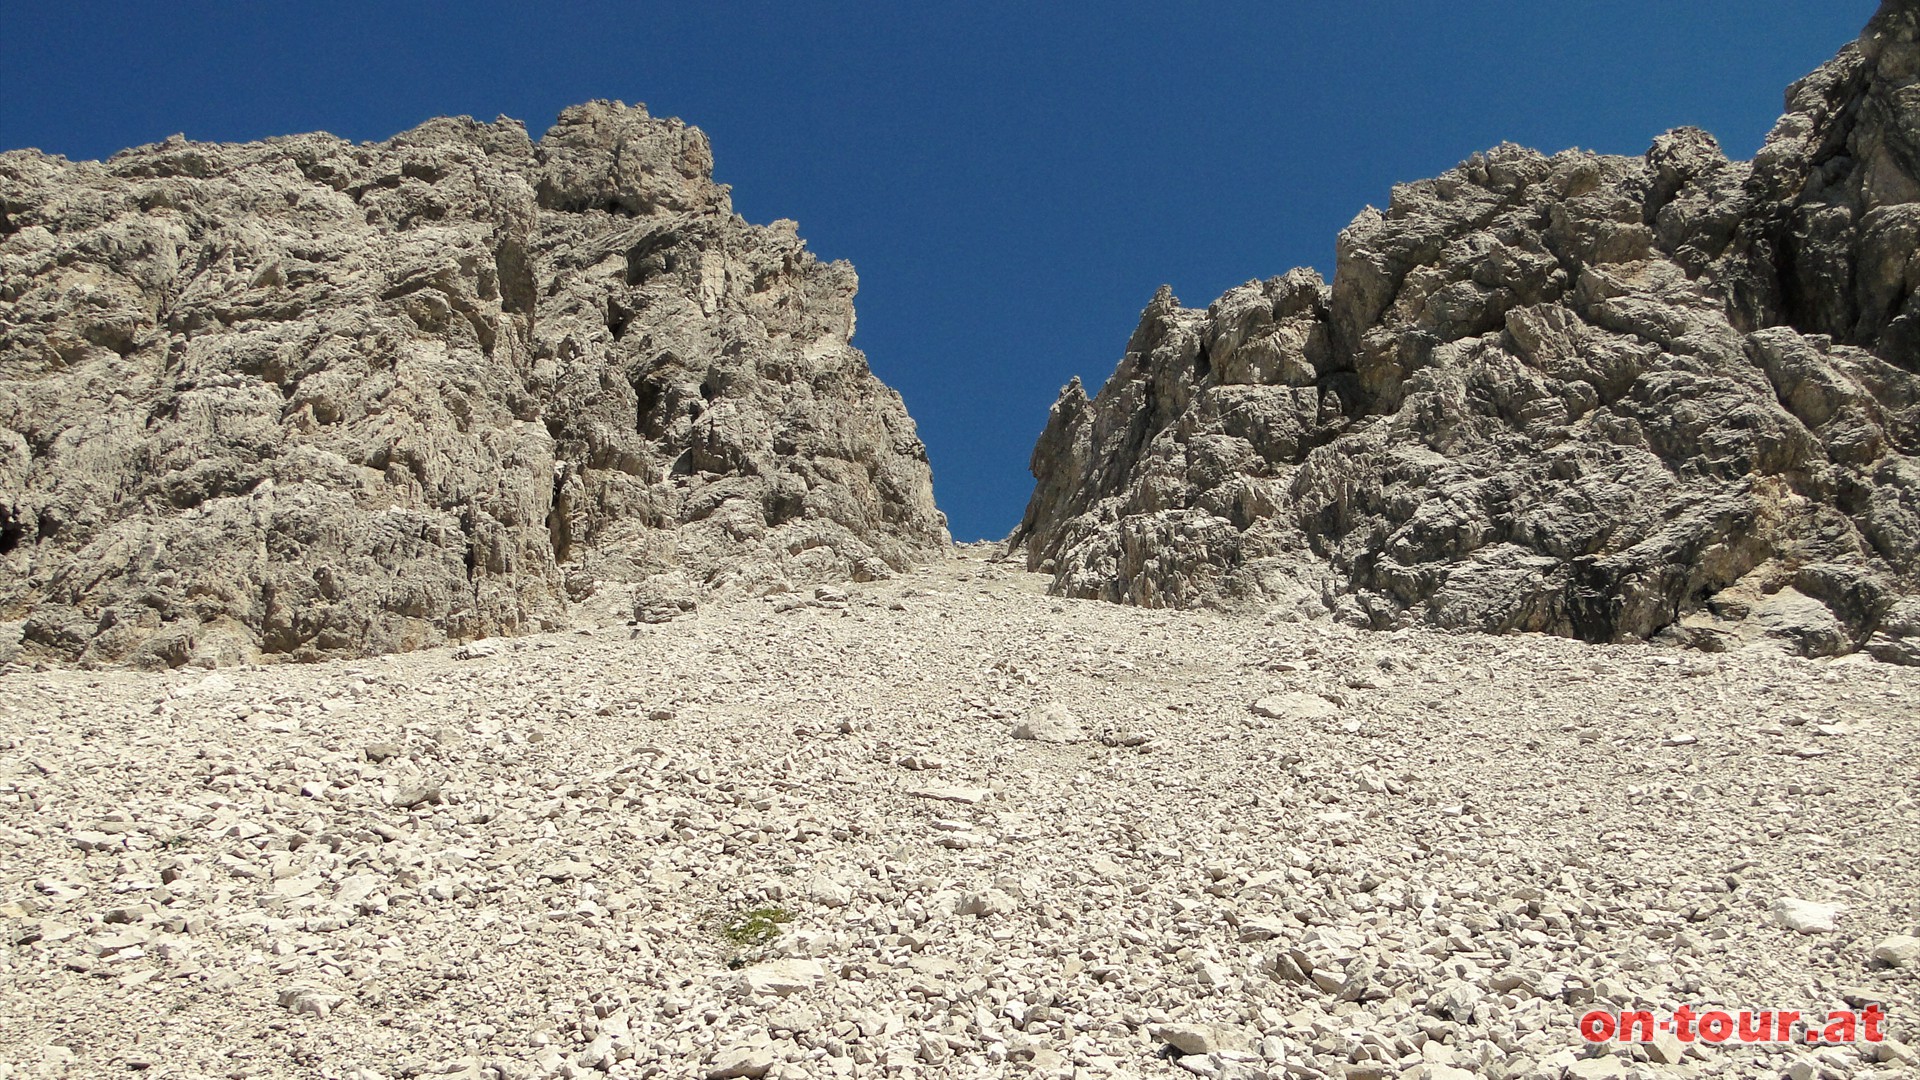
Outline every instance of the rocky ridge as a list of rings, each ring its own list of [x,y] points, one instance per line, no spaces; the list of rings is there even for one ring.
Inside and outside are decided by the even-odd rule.
[[[757,595],[819,580],[884,577],[947,543],[923,447],[903,406],[853,347],[855,274],[848,264],[817,262],[787,221],[752,226],[733,213],[701,131],[614,101],[571,107],[537,144],[518,122],[438,119],[376,145],[311,134],[227,146],[174,140],[80,163],[29,151],[0,153],[0,616],[33,657],[155,666],[369,654],[568,623],[568,608],[587,603],[614,617],[673,618],[707,595]]]
[[[1204,310],[1183,308],[1165,288],[1149,304],[1115,372],[1092,400],[1076,379],[1057,400],[1031,460],[1037,487],[1011,544],[1063,594],[1151,606],[1253,607],[1382,628],[1418,624],[1492,631],[1540,631],[1602,642],[1664,635],[1714,651],[1768,641],[1814,656],[1865,650],[1884,660],[1920,664],[1920,2],[1887,0],[1858,41],[1787,92],[1787,109],[1753,162],[1730,162],[1706,132],[1684,128],[1659,137],[1642,159],[1500,146],[1435,179],[1398,186],[1386,211],[1367,209],[1340,236],[1332,287],[1308,269],[1232,289]]]

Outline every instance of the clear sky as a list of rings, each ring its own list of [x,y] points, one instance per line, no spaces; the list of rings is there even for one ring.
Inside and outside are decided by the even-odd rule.
[[[1384,204],[1392,183],[1431,176],[1500,141],[1638,155],[1660,131],[1687,123],[1711,130],[1733,156],[1750,156],[1781,109],[1783,89],[1852,39],[1874,10],[1873,0],[1671,0],[1144,3],[1133,2],[785,3],[266,2],[7,0],[0,27],[0,143],[91,159],[179,132],[198,140],[243,140],[307,130],[380,140],[435,115],[515,116],[537,136],[567,104],[599,97],[636,101],[704,128],[714,143],[717,179],[734,185],[736,210],[754,222],[793,217],[816,253],[853,261],[862,279],[857,340],[878,374],[903,394],[933,458],[937,498],[959,539],[1004,536],[1017,522],[1030,488],[1027,459],[1058,389],[1075,373],[1096,388],[1112,370],[1141,309],[1161,282],[1198,307],[1232,285],[1307,264],[1330,275],[1335,234],[1367,203]]]

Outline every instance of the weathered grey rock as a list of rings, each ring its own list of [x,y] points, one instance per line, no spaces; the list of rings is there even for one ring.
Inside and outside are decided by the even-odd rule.
[[[1250,1049],[1251,1041],[1243,1030],[1226,1025],[1198,1023],[1166,1023],[1153,1026],[1151,1033],[1153,1037],[1172,1046],[1182,1054],[1201,1055],[1223,1052],[1245,1053]]]
[[[1659,1032],[1644,1045],[1649,1059],[1657,1064],[1678,1065],[1682,1063],[1687,1046],[1673,1034],[1668,1032]]]
[[[1330,717],[1338,714],[1338,708],[1320,696],[1301,692],[1291,692],[1259,699],[1250,706],[1250,710],[1254,715],[1265,718],[1282,720],[1313,719]]]
[[[742,984],[749,994],[786,997],[812,988],[827,980],[826,970],[817,960],[802,959],[779,959],[749,967],[742,974]]]
[[[1894,935],[1879,942],[1872,950],[1869,958],[1874,964],[1887,967],[1902,968],[1920,963],[1920,936],[1904,935]]]
[[[28,656],[156,665],[374,653],[555,625],[595,592],[667,577],[680,592],[635,598],[640,618],[663,618],[696,593],[747,594],[811,580],[880,576],[946,542],[923,448],[898,396],[875,379],[854,347],[853,269],[815,260],[788,221],[752,226],[733,214],[700,131],[614,102],[571,107],[538,144],[513,120],[437,119],[376,145],[311,134],[229,146],[172,140],[87,163],[21,150],[0,155],[0,620],[22,620]]]
[[[706,1073],[709,1080],[731,1080],[735,1078],[756,1078],[766,1075],[779,1060],[772,1046],[763,1040],[726,1048],[717,1054]]]
[[[1802,934],[1832,933],[1837,929],[1838,919],[1846,910],[1843,905],[1810,901],[1788,896],[1777,899],[1772,906],[1771,911],[1778,924]]]
[[[309,1015],[318,1020],[324,1020],[345,1000],[345,996],[310,987],[293,987],[280,992],[278,999],[280,1006],[294,1013]]]
[[[1030,709],[1015,726],[1012,733],[1016,740],[1036,741],[1062,744],[1083,741],[1086,737],[1085,731],[1069,709],[1064,704],[1052,702]]]
[[[1077,379],[1061,393],[1031,459],[1037,486],[1012,543],[1060,594],[1151,606],[1243,607],[1384,628],[1415,623],[1490,631],[1539,631],[1606,642],[1662,633],[1714,650],[1770,640],[1807,656],[1867,650],[1884,661],[1920,662],[1920,621],[1903,607],[1920,591],[1920,45],[1920,3],[1887,0],[1858,42],[1788,91],[1786,112],[1753,162],[1729,162],[1706,132],[1685,128],[1661,136],[1641,159],[1499,146],[1436,179],[1396,187],[1387,210],[1366,209],[1340,236],[1333,286],[1306,269],[1232,289],[1203,311],[1183,308],[1165,288],[1149,303],[1116,371],[1091,401]]]

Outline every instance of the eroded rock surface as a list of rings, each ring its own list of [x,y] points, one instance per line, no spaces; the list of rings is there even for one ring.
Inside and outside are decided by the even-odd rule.
[[[1729,162],[1709,134],[1688,128],[1662,135],[1641,159],[1499,146],[1439,178],[1397,187],[1386,212],[1368,208],[1341,234],[1333,286],[1306,270],[1232,289],[1203,311],[1184,308],[1164,288],[1147,308],[1114,375],[1091,401],[1076,379],[1058,400],[1031,461],[1038,485],[1013,542],[1062,594],[1153,606],[1258,606],[1382,627],[1416,623],[1494,631],[1541,631],[1604,642],[1668,634],[1716,650],[1765,638],[1817,656],[1866,649],[1885,660],[1920,661],[1920,7],[1920,3],[1888,0],[1857,42],[1787,92],[1788,109],[1753,162]]]
[[[701,131],[616,102],[571,107],[537,144],[515,120],[436,119],[383,143],[357,145],[322,133],[225,146],[174,140],[86,163],[21,150],[0,155],[0,622],[21,620],[28,655],[153,665],[374,653],[559,624],[569,604],[592,601],[655,619],[713,592],[761,593],[808,580],[882,577],[946,542],[923,447],[902,404],[850,345],[856,275],[848,264],[817,262],[787,221],[755,227],[733,214]]]

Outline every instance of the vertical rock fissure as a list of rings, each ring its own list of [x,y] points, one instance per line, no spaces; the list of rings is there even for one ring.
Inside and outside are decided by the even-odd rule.
[[[554,562],[559,565],[571,562],[573,539],[571,520],[572,504],[567,482],[571,473],[571,467],[565,463],[555,466],[553,485],[547,522],[550,545]]]

